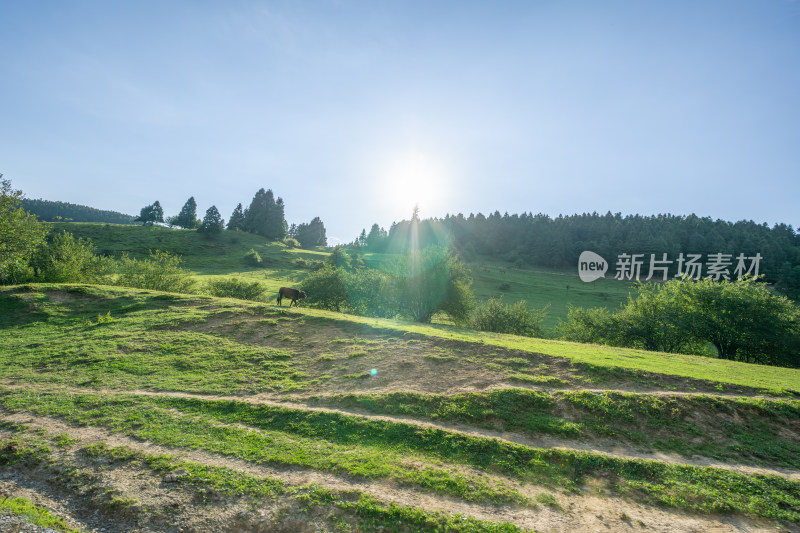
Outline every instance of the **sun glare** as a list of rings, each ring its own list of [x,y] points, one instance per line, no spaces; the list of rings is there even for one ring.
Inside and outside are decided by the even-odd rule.
[[[412,210],[415,205],[419,205],[427,211],[431,210],[441,202],[444,190],[445,170],[442,164],[429,156],[419,153],[404,155],[388,162],[381,179],[381,184],[384,203],[393,210],[397,209],[408,212],[406,216],[410,216]]]

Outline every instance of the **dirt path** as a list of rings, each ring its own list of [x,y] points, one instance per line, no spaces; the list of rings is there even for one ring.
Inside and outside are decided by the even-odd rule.
[[[272,395],[260,394],[252,396],[231,396],[162,391],[95,389],[60,386],[56,389],[72,393],[129,394],[153,397],[188,398],[215,401],[233,401],[256,405],[263,405],[305,411],[335,413],[355,416],[366,419],[408,424],[421,428],[434,428],[465,435],[492,438],[536,448],[574,450],[598,453],[621,459],[643,459],[675,464],[711,467],[733,471],[748,475],[755,474],[774,475],[800,481],[800,471],[786,468],[770,468],[739,464],[724,463],[706,457],[698,456],[687,457],[680,455],[660,452],[647,453],[620,444],[619,440],[605,439],[580,440],[560,438],[552,435],[533,435],[516,432],[486,429],[464,424],[435,421],[426,421],[410,417],[395,415],[379,415],[356,409],[311,406],[297,402],[278,401]],[[3,384],[4,387],[29,390],[33,388],[45,390],[45,386]],[[604,390],[590,390],[597,393],[616,392]],[[681,396],[693,395],[695,393],[677,393]]]
[[[545,492],[554,496],[561,509],[542,505],[534,509],[524,507],[475,504],[400,487],[386,482],[361,480],[299,468],[281,468],[254,464],[197,450],[173,449],[137,440],[94,427],[74,427],[54,418],[35,416],[25,413],[0,413],[0,420],[25,424],[34,430],[42,429],[51,434],[66,434],[79,441],[79,447],[103,441],[111,446],[124,446],[150,454],[167,453],[184,460],[210,465],[226,467],[260,477],[276,478],[290,485],[304,485],[315,483],[332,490],[366,492],[381,500],[432,511],[460,514],[486,520],[511,522],[521,527],[546,532],[596,531],[715,532],[759,532],[800,531],[797,527],[781,528],[769,522],[734,516],[709,516],[667,511],[610,497],[565,495],[529,485],[519,488],[530,496]],[[153,511],[166,506],[174,509],[175,522],[187,527],[169,527],[170,531],[199,531],[191,525],[203,520],[202,509],[175,504],[176,491],[163,488],[165,484],[131,469],[115,469],[112,475],[106,472],[105,484],[125,495],[135,495]],[[234,501],[218,503],[213,510],[214,515],[229,520],[227,527],[218,517],[209,531],[235,531],[236,512],[241,513],[241,504]],[[17,481],[5,484],[26,487],[29,494],[37,485],[24,482],[25,472],[16,472]],[[126,530],[147,531],[162,531],[140,527]],[[59,501],[58,495],[50,494],[49,500]],[[63,457],[73,452],[61,451]],[[60,498],[69,498],[70,494],[62,494]],[[151,494],[144,494],[146,488]]]

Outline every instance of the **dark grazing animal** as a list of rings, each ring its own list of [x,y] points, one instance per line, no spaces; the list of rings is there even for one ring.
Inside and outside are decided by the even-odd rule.
[[[279,293],[277,297],[277,302],[279,306],[281,306],[282,298],[287,298],[291,299],[290,308],[292,304],[297,305],[297,300],[306,298],[307,296],[304,291],[300,291],[296,289],[286,287],[282,287],[279,289]]]

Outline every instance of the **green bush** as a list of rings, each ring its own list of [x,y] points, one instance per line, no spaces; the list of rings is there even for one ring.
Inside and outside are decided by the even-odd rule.
[[[302,289],[307,295],[307,305],[314,307],[338,311],[349,310],[348,299],[340,269],[337,269],[330,266],[326,266],[309,275],[303,282]]]
[[[281,242],[290,248],[300,248],[301,246],[300,242],[297,239],[289,237],[285,237]]]
[[[542,335],[541,322],[546,314],[546,309],[534,310],[527,307],[527,302],[522,300],[512,305],[504,305],[501,298],[492,298],[475,308],[470,319],[470,325],[477,330],[512,334],[531,337],[538,337]]]
[[[110,261],[95,255],[92,244],[90,240],[81,238],[75,239],[71,233],[65,232],[60,232],[47,242],[41,245],[34,253],[30,260],[30,264],[35,280],[45,282],[101,282],[110,279],[112,268]]]
[[[474,306],[474,296],[471,289],[471,278],[462,262],[445,247],[430,246],[421,250],[410,250],[395,267],[400,280],[399,285],[399,296],[403,314],[413,321],[425,323],[430,323],[433,315],[440,311],[445,313],[457,324],[466,324]]]
[[[118,269],[119,275],[116,281],[117,285],[144,289],[186,293],[191,292],[194,287],[195,283],[191,278],[191,272],[180,266],[181,260],[180,256],[157,250],[151,253],[149,259],[138,260],[125,255],[120,259]]]
[[[391,318],[400,313],[398,283],[393,276],[375,269],[360,269],[350,272],[339,270],[344,286],[350,311],[358,315],[387,318]]]
[[[294,259],[293,264],[299,268],[314,270],[319,270],[325,266],[325,262],[321,260],[308,260],[301,257]]]
[[[677,352],[710,355],[708,345],[713,345],[717,358],[780,366],[800,367],[800,308],[786,297],[775,295],[763,284],[750,279],[716,282],[710,279],[694,280],[675,279],[662,284],[638,284],[638,296],[629,298],[627,304],[614,313],[597,309],[570,309],[566,323],[559,325],[561,336],[568,340],[591,342],[669,352]]]
[[[262,266],[262,259],[259,253],[255,249],[251,248],[244,256],[244,260],[246,264],[257,267]]]
[[[18,258],[14,260],[7,262],[4,269],[0,271],[0,285],[8,285],[21,284],[31,282],[35,280],[34,272],[28,261]]]
[[[263,295],[267,288],[257,281],[247,281],[237,278],[219,278],[207,282],[206,285],[207,290],[212,296],[234,298],[248,300],[262,300]]]

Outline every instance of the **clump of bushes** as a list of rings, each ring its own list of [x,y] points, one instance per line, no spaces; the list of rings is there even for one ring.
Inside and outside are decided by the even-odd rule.
[[[124,255],[119,261],[118,269],[119,275],[116,281],[116,285],[143,289],[186,293],[190,293],[195,285],[191,272],[180,266],[181,260],[180,256],[157,250],[151,253],[149,259],[137,259]]]
[[[206,289],[212,296],[234,298],[248,300],[261,300],[267,288],[257,281],[248,281],[238,278],[225,277],[227,278],[219,278],[206,282]]]
[[[546,317],[547,309],[531,309],[527,306],[527,302],[523,300],[511,305],[504,305],[501,298],[492,298],[476,307],[470,318],[470,326],[477,330],[518,335],[532,337],[542,337],[541,321]]]
[[[290,248],[300,248],[301,244],[297,239],[289,237],[285,237],[281,242],[285,245]]]
[[[312,270],[317,270],[321,269],[325,266],[325,262],[321,260],[309,260],[301,257],[294,259],[293,264],[299,268],[302,268]]]
[[[244,259],[245,263],[251,266],[258,267],[262,266],[263,262],[261,257],[259,253],[254,249],[252,248],[245,254]]]

